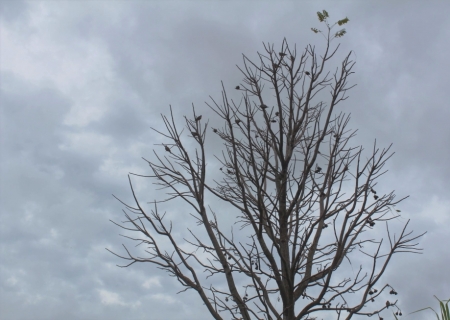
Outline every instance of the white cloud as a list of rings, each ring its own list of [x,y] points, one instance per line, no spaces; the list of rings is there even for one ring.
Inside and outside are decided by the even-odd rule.
[[[148,289],[155,287],[161,287],[161,285],[160,281],[158,277],[152,277],[148,279],[141,285],[145,288]]]
[[[151,298],[155,300],[169,304],[173,304],[174,303],[178,301],[172,297],[174,296],[166,294],[159,293],[157,294],[151,295]]]
[[[430,202],[424,205],[420,213],[421,218],[428,221],[432,221],[438,226],[449,225],[450,221],[450,200],[442,199],[439,196],[433,195]]]
[[[107,156],[114,152],[115,150],[110,137],[100,134],[93,132],[80,132],[76,133],[66,133],[66,141],[58,146],[60,150],[67,151],[73,151],[85,156],[94,156],[96,155]]]
[[[122,300],[121,296],[117,293],[101,289],[97,291],[98,292],[100,296],[101,302],[102,304],[111,305],[125,305],[127,304],[123,301]]]
[[[114,75],[112,71],[112,59],[102,43],[93,39],[85,40],[81,38],[61,37],[60,41],[55,41],[55,34],[59,31],[49,32],[50,26],[60,22],[54,20],[54,15],[44,10],[45,6],[39,6],[31,16],[35,18],[27,28],[15,29],[4,26],[2,30],[2,61],[0,68],[3,72],[8,71],[20,78],[28,81],[36,86],[50,86],[55,87],[74,101],[71,111],[65,119],[65,124],[70,125],[84,126],[94,120],[98,120],[107,108],[107,93],[110,92]]]
[[[15,286],[18,282],[17,278],[14,276],[10,276],[12,277],[9,277],[6,281],[7,284],[11,286]]]

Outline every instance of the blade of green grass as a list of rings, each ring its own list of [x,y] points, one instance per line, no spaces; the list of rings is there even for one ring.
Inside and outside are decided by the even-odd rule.
[[[441,314],[442,319],[440,319],[438,314],[431,307],[427,307],[413,312],[411,313],[410,314],[422,311],[428,309],[430,309],[435,313],[438,320],[450,320],[449,305],[450,299],[446,300],[442,300],[442,301],[435,296],[434,296],[439,302]],[[398,320],[398,318],[394,315],[395,319]],[[446,302],[446,304],[443,303]]]

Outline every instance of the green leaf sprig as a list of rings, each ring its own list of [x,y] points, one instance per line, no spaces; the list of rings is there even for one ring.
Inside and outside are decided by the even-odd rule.
[[[341,26],[349,22],[350,21],[348,17],[347,17],[343,19],[339,20],[331,26],[328,24],[327,19],[329,18],[329,14],[326,10],[322,10],[322,12],[318,11],[317,14],[318,18],[320,22],[325,22],[327,26],[328,30],[328,33],[336,24],[340,26]],[[346,34],[346,32],[345,28],[336,32],[332,38],[332,39],[336,38],[340,38]],[[311,28],[311,30],[315,33],[322,33],[323,35],[322,31],[316,28]]]

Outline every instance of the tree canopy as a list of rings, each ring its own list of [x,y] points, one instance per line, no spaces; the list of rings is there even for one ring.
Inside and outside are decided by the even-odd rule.
[[[243,66],[238,67],[244,77],[242,83],[231,85],[232,95],[227,91],[228,85],[222,84],[222,96],[220,102],[212,98],[208,106],[220,120],[210,128],[209,122],[192,107],[192,117],[185,117],[185,127],[181,131],[170,108],[170,115],[162,115],[166,131],[154,130],[167,140],[154,152],[155,161],[146,160],[152,171],[151,175],[130,174],[136,176],[154,179],[156,185],[167,190],[168,198],[153,202],[152,209],[148,210],[138,198],[130,176],[129,181],[135,204],[125,204],[127,221],[121,228],[137,233],[139,237],[125,236],[146,247],[146,257],[138,257],[125,247],[126,255],[117,255],[129,261],[126,267],[138,262],[147,262],[155,265],[177,279],[184,289],[196,291],[214,319],[311,319],[325,313],[332,313],[336,319],[349,319],[356,315],[379,315],[387,308],[399,310],[395,300],[381,301],[387,291],[392,295],[398,295],[393,287],[380,281],[394,253],[402,252],[421,253],[414,240],[420,238],[407,231],[408,221],[397,236],[389,230],[389,221],[400,217],[400,211],[397,206],[404,198],[397,199],[393,191],[386,193],[377,192],[379,178],[386,173],[385,164],[392,155],[391,146],[380,150],[375,142],[367,156],[361,146],[355,147],[349,143],[357,132],[348,128],[350,116],[339,110],[337,106],[348,98],[348,91],[354,87],[349,81],[355,63],[349,51],[333,73],[327,70],[340,45],[333,46],[333,40],[347,34],[345,29],[333,31],[335,26],[342,26],[350,21],[346,17],[330,26],[328,13],[324,10],[316,14],[325,31],[312,27],[313,32],[325,36],[324,52],[317,53],[315,46],[308,45],[301,54],[284,39],[278,51],[273,44],[264,44],[264,53],[258,53],[259,61],[255,62],[243,55]],[[182,220],[190,216],[202,228],[188,231],[189,235],[180,242],[173,232],[173,225],[180,221],[168,221],[158,207],[180,198],[187,204]],[[212,172],[207,166],[208,152],[205,141],[211,133],[224,145],[224,151],[216,159],[221,172]],[[222,215],[233,216],[221,207],[208,207],[208,196],[236,209],[235,224],[238,228],[224,229]],[[377,239],[384,228],[388,239],[387,248],[382,247],[383,239]],[[347,262],[357,269],[350,277],[346,276]],[[241,97],[239,104],[230,96],[236,96],[236,90]],[[362,259],[372,265],[363,269]],[[194,151],[187,146],[193,142],[197,145]],[[221,179],[208,182],[210,176]]]

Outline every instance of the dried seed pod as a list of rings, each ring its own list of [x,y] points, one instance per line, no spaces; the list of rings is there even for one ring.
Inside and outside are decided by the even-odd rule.
[[[201,120],[202,116],[201,114],[200,116],[196,117],[195,120],[196,121],[197,121]]]
[[[238,90],[240,89],[240,86],[236,86],[235,89]]]

